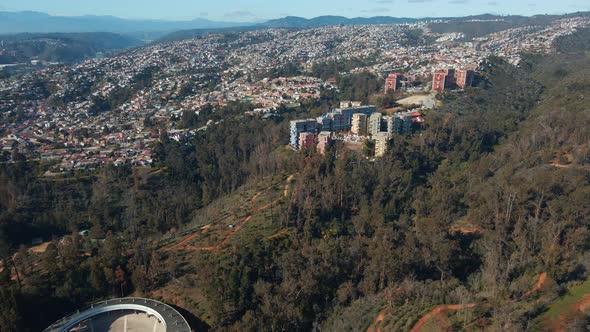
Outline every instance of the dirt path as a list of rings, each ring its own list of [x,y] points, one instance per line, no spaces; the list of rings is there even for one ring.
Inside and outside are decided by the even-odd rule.
[[[453,226],[448,230],[452,233],[459,233],[465,235],[473,235],[482,234],[484,230],[480,227],[476,225],[463,225],[461,226]]]
[[[184,250],[193,251],[214,251],[218,250],[223,246],[228,243],[235,234],[245,225],[250,221],[255,214],[262,211],[267,209],[278,202],[278,200],[270,203],[262,207],[255,210],[242,221],[239,225],[235,226],[229,234],[222,241],[217,244],[213,246],[202,247],[190,246],[186,246],[183,248],[179,248]]]
[[[151,171],[148,175],[150,176],[153,175],[162,173],[166,168],[165,166],[164,168],[160,168],[156,170]]]
[[[384,309],[380,311],[378,315],[375,319],[373,323],[371,325],[367,330],[367,332],[382,332],[382,326],[383,322],[385,319],[388,309],[384,307]]]
[[[547,274],[548,273],[544,272],[540,274],[537,282],[532,289],[527,292],[523,295],[523,297],[527,297],[535,293],[541,289],[545,284],[547,281]]]
[[[269,208],[280,200],[280,198],[259,208],[256,208],[256,201],[258,197],[280,185],[284,180],[275,183],[267,188],[256,193],[245,202],[248,203],[252,203],[252,212],[244,218],[241,222],[230,231],[222,241],[217,244],[212,246],[203,247],[191,246],[187,243],[200,236],[199,229],[192,234],[185,237],[177,243],[168,247],[161,249],[161,251],[167,252],[175,250],[202,251],[214,251],[227,244],[232,237],[246,224],[251,220],[254,215]],[[289,185],[290,181],[294,176],[292,174],[287,180],[287,186]],[[208,228],[212,225],[210,224],[204,227]],[[206,232],[207,230],[203,231],[202,227],[200,231]]]
[[[196,232],[187,236],[177,243],[171,246],[162,249],[162,251],[166,252],[175,250],[179,250],[191,241],[196,238],[199,237],[199,234],[200,233]]]
[[[545,322],[545,330],[557,332],[566,332],[568,322],[571,322],[572,318],[582,313],[585,313],[590,307],[590,293],[583,296],[578,300],[574,303],[570,305],[566,312],[563,313],[556,317],[547,319]]]
[[[288,229],[283,229],[285,230],[282,230],[272,235],[267,237],[267,239],[274,239],[282,236],[283,235],[288,234]]]
[[[562,156],[566,158],[567,162],[566,164],[562,164],[559,157],[557,157],[552,161],[550,165],[556,168],[568,169],[569,168],[576,168],[586,170],[590,169],[590,166],[586,165],[580,165],[575,162],[574,156],[570,153],[567,153]]]
[[[444,318],[444,312],[452,310],[461,310],[467,308],[472,308],[476,306],[475,302],[470,304],[462,305],[441,305],[437,306],[431,311],[420,319],[413,327],[410,332],[419,332],[424,325],[425,325],[427,321],[435,317],[440,317]]]
[[[590,309],[590,294],[585,294],[576,305],[577,310],[581,312],[585,312],[589,307]]]
[[[286,183],[284,189],[284,197],[288,197],[289,192],[290,190],[291,184],[294,178],[294,175],[291,175],[287,178]]]

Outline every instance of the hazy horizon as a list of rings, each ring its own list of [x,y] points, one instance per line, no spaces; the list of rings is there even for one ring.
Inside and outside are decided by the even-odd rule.
[[[562,14],[590,10],[590,2],[575,0],[565,0],[559,3],[547,0],[522,2],[515,3],[509,0],[484,1],[462,0],[372,0],[361,1],[343,0],[342,1],[328,0],[320,2],[309,0],[302,0],[295,2],[273,3],[267,0],[251,0],[247,5],[238,0],[224,0],[213,3],[201,4],[185,0],[170,0],[164,3],[152,0],[130,0],[123,2],[112,0],[78,2],[74,0],[58,0],[50,2],[35,0],[6,0],[0,7],[0,11],[18,12],[29,11],[45,13],[55,16],[113,16],[126,19],[141,20],[182,20],[205,19],[213,21],[240,22],[258,22],[288,16],[296,16],[308,18],[329,15],[351,17],[363,17],[386,16],[419,18],[424,17],[456,17],[485,14],[506,15],[522,15],[527,16],[547,14]]]

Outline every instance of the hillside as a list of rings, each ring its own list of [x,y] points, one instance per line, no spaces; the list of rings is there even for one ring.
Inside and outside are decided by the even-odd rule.
[[[487,15],[471,16],[451,19],[447,22],[441,23],[430,23],[429,28],[436,33],[448,33],[457,32],[464,33],[467,38],[472,38],[481,37],[493,33],[509,29],[527,26],[538,26],[543,27],[558,19],[569,16],[567,15],[562,16],[554,15],[538,15],[529,17],[523,16],[502,16],[486,14]]]
[[[409,18],[401,18],[385,16],[366,18],[359,17],[355,18],[348,18],[340,16],[322,16],[309,19],[298,17],[289,16],[289,17],[282,18],[268,21],[264,23],[260,24],[260,26],[272,28],[310,28],[335,25],[364,25],[387,24],[412,23],[413,22],[419,21],[419,19]]]
[[[349,18],[338,16],[323,16],[309,19],[299,17],[287,17],[268,21],[264,23],[242,27],[203,29],[180,30],[168,34],[160,38],[157,42],[163,42],[184,40],[198,37],[208,33],[232,33],[262,29],[274,28],[297,29],[312,28],[337,25],[363,25],[392,24],[405,23],[419,21],[416,19],[406,18],[384,17],[362,18]]]
[[[0,34],[29,33],[36,33],[59,32],[63,33],[84,32],[104,32],[123,33],[130,34],[144,32],[168,32],[186,29],[221,28],[248,25],[248,23],[217,22],[199,18],[187,21],[143,20],[136,20],[126,19],[110,16],[92,16],[92,15],[72,17],[68,16],[55,16],[43,13],[35,12],[0,12]]]
[[[105,61],[38,72],[19,85],[4,79],[3,117],[8,135],[0,164],[0,331],[39,331],[67,313],[104,298],[136,296],[160,299],[191,313],[203,331],[528,331],[583,330],[590,324],[590,129],[590,57],[587,28],[576,33],[556,40],[557,52],[523,54],[517,67],[505,58],[490,56],[479,64],[474,86],[412,97],[436,99],[434,108],[418,110],[425,123],[402,135],[393,133],[382,158],[356,151],[374,149],[370,144],[335,140],[321,155],[315,148],[296,150],[289,147],[291,120],[317,117],[348,99],[377,104],[380,111],[398,106],[407,96],[399,92],[383,95],[384,77],[378,73],[353,70],[377,63],[368,56],[339,61],[329,58],[312,66],[310,74],[333,81],[328,89],[317,88],[318,99],[301,100],[296,109],[283,104],[270,114],[256,114],[254,98],[241,98],[213,105],[185,104],[187,97],[209,98],[221,90],[235,94],[228,83],[280,99],[282,93],[300,85],[307,93],[316,89],[302,81],[271,78],[304,73],[298,63],[274,66],[260,77],[227,69],[261,54],[264,62],[282,58],[282,54],[262,43],[268,37],[233,34],[142,48]],[[21,46],[22,57],[73,49],[81,50],[71,59],[89,56],[98,49],[126,45],[110,34],[47,34],[9,37],[2,44]],[[322,31],[296,31],[292,49],[296,51]],[[347,34],[342,43],[368,38],[358,32],[380,29],[324,29]],[[470,19],[524,24],[521,17],[508,17],[503,21],[487,15]],[[363,42],[359,50],[381,49],[386,42]],[[229,52],[236,45],[249,44],[262,47],[244,48],[241,54]],[[28,141],[20,143],[12,132],[21,127]],[[53,131],[38,139],[31,133],[46,127]],[[411,32],[414,41],[426,44],[420,30]],[[398,27],[386,26],[380,32],[391,37]],[[277,30],[281,46],[291,31]],[[30,154],[32,138],[45,144]],[[60,150],[56,158],[43,158],[47,150]],[[263,88],[246,82],[275,81]],[[74,168],[74,161],[91,166]],[[214,68],[200,62],[208,57]],[[427,46],[426,58],[434,57]],[[57,113],[70,105],[72,111]]]
[[[323,103],[336,106],[341,100],[367,99],[382,89],[383,79],[367,72],[338,75],[358,62],[322,64],[313,68],[318,75],[335,76],[340,91],[323,91],[320,100],[306,102],[297,110],[280,108],[276,116],[244,115],[253,105],[234,101],[220,107],[184,112],[175,126],[194,133],[173,138],[154,130],[153,165],[108,164],[45,176],[52,161],[28,159],[14,150],[14,163],[0,163],[0,329],[8,331],[38,331],[66,313],[102,298],[132,296],[158,298],[187,310],[202,321],[204,331],[527,331],[583,330],[589,325],[590,279],[590,55],[587,51],[588,29],[580,29],[577,34],[557,40],[560,52],[546,55],[524,55],[518,67],[492,56],[480,65],[476,86],[436,94],[441,106],[424,111],[425,127],[413,134],[394,135],[383,158],[371,159],[348,150],[344,142],[336,142],[323,156],[314,149],[295,151],[287,146],[290,120],[318,115]],[[131,89],[142,90],[153,81],[153,68],[133,77]],[[39,246],[27,247],[34,236],[49,241]],[[130,90],[112,95],[123,100]],[[28,88],[46,89],[42,81]],[[156,119],[143,118],[145,127]],[[82,129],[70,135],[85,136]]]
[[[169,33],[159,38],[156,42],[161,43],[169,42],[186,40],[196,38],[211,33],[229,34],[242,32],[256,30],[261,28],[257,26],[245,26],[243,27],[220,28],[206,29],[201,29],[181,30]]]
[[[514,129],[487,153],[476,159],[470,157],[462,162],[446,160],[430,178],[431,189],[426,192],[425,201],[416,204],[415,228],[429,235],[427,241],[444,249],[453,242],[461,248],[447,264],[460,264],[471,254],[482,272],[474,272],[469,278],[477,278],[477,284],[456,280],[419,282],[406,280],[384,290],[380,297],[368,301],[363,297],[335,310],[325,324],[326,331],[353,330],[367,330],[370,324],[385,331],[428,331],[440,326],[469,331],[487,326],[494,330],[519,331],[534,326],[533,330],[552,331],[558,330],[581,331],[587,324],[588,281],[586,245],[590,194],[588,175],[590,168],[590,132],[587,128],[590,123],[590,71],[590,56],[586,52],[529,58],[530,77],[543,84],[538,104],[523,114],[514,107],[507,113],[520,112],[516,127],[511,116],[504,125]],[[482,233],[450,236],[436,239],[435,232],[442,232],[462,215],[480,228]],[[478,91],[469,104],[464,97],[447,98],[446,105],[449,110],[459,106],[490,111],[486,98]],[[459,117],[452,111],[444,117],[450,116],[451,121],[461,121],[471,129],[468,110]],[[425,314],[447,303],[452,310],[438,310],[431,318]],[[496,125],[486,116],[489,129]],[[439,258],[440,251],[425,253]],[[491,82],[498,84],[497,77],[488,76]],[[474,308],[460,307],[466,303],[472,303]],[[418,329],[419,318],[425,325]],[[437,198],[443,191],[446,199]],[[446,221],[435,220],[442,215]]]
[[[0,36],[0,42],[3,46],[0,47],[3,51],[0,55],[0,64],[9,63],[18,63],[27,62],[33,59],[37,59],[50,62],[60,62],[71,63],[95,56],[97,52],[109,52],[143,45],[143,42],[134,38],[124,36],[112,33],[61,33],[31,34],[28,33],[24,34]]]

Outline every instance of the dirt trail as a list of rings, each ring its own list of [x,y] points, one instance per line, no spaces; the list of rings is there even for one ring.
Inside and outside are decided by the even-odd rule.
[[[453,226],[448,230],[452,233],[459,233],[465,235],[471,235],[482,234],[484,230],[480,226],[474,225],[463,225],[461,226]]]
[[[386,308],[382,310],[381,310],[376,318],[369,328],[368,327],[367,332],[382,332],[382,326],[384,319],[385,321],[386,314],[388,309]]]
[[[558,332],[567,332],[567,323],[571,321],[574,316],[575,318],[578,314],[587,312],[590,307],[590,293],[585,295],[573,304],[569,305],[567,311],[554,318],[548,318],[545,322],[545,330],[553,331]]]
[[[267,239],[274,239],[282,236],[283,235],[288,234],[288,229],[284,229],[272,235],[267,237]]]
[[[291,184],[294,178],[294,175],[291,175],[287,178],[286,183],[284,189],[284,197],[288,197],[289,192],[290,190]]]
[[[580,165],[576,163],[574,157],[571,153],[568,153],[563,156],[566,158],[567,162],[566,164],[562,164],[560,160],[560,158],[556,157],[551,163],[550,165],[556,168],[560,168],[564,169],[573,168],[582,169],[587,170],[585,169],[590,169],[590,166],[586,165]]]
[[[547,274],[548,273],[544,272],[540,274],[537,282],[532,289],[527,292],[522,296],[527,297],[535,293],[541,289],[545,284],[547,281]]]
[[[577,310],[581,312],[586,312],[587,309],[590,308],[590,294],[586,294],[580,299],[576,305]]]
[[[235,226],[229,234],[222,241],[217,244],[213,246],[202,247],[190,246],[186,246],[183,248],[179,248],[182,249],[192,251],[215,251],[217,250],[229,242],[234,235],[246,224],[252,219],[253,215],[257,213],[267,209],[274,204],[275,204],[279,201],[277,200],[255,210],[242,221],[239,225]]]
[[[162,249],[162,251],[166,252],[175,250],[179,250],[191,241],[196,238],[199,237],[199,234],[200,233],[196,232],[187,236],[177,243],[171,246]]]
[[[452,310],[461,310],[467,308],[472,308],[476,306],[475,302],[470,304],[462,305],[441,305],[437,306],[431,311],[420,319],[413,327],[410,332],[419,332],[424,325],[425,325],[427,321],[435,317],[440,317],[444,318],[444,312]]]
[[[160,249],[165,252],[176,250],[203,251],[214,251],[227,244],[232,237],[247,223],[250,221],[255,214],[267,209],[278,202],[280,198],[259,208],[256,208],[256,202],[257,198],[281,184],[284,181],[280,181],[275,183],[269,187],[256,193],[245,202],[248,203],[252,203],[252,212],[244,218],[240,223],[231,230],[222,241],[217,244],[212,246],[203,247],[191,246],[187,243],[200,236],[199,231],[187,236],[177,243],[168,247]],[[205,231],[201,227],[201,231],[206,232],[211,225],[210,223]],[[287,180],[287,186],[289,183],[289,179],[294,178],[291,175]]]
[[[162,173],[166,168],[164,167],[165,168],[160,168],[156,170],[151,171],[148,175],[150,176],[153,175]]]

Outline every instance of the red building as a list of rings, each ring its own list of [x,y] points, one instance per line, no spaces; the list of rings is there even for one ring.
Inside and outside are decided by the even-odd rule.
[[[448,80],[447,79],[447,71],[443,70],[439,70],[434,73],[433,77],[432,90],[435,91],[443,91],[445,88]]]
[[[465,69],[460,69],[457,71],[456,78],[456,84],[461,88],[472,86],[474,77],[474,73],[475,74],[473,70]]]
[[[402,78],[403,78],[403,75],[399,73],[391,73],[386,79],[385,89],[385,93],[386,93],[391,90],[395,91],[400,87]]]
[[[299,149],[303,150],[307,150],[311,148],[311,147],[315,145],[315,134],[313,133],[307,132],[303,132],[299,134]]]

